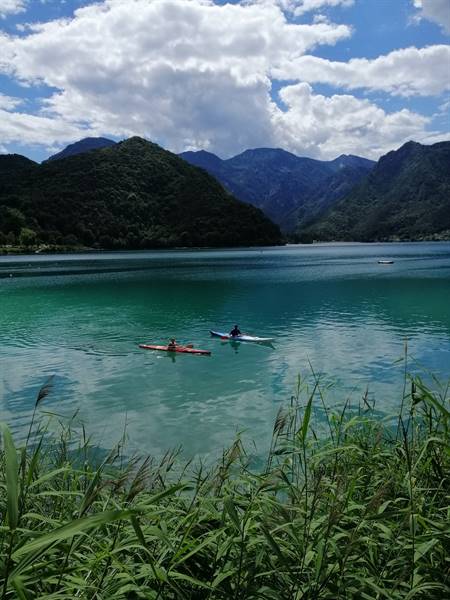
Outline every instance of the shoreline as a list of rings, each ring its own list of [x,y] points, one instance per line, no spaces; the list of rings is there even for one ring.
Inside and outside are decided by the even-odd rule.
[[[253,250],[265,248],[313,247],[322,246],[357,246],[355,245],[367,246],[403,244],[443,244],[450,243],[450,238],[446,239],[422,239],[400,240],[352,241],[343,240],[304,242],[287,242],[283,244],[271,246],[223,246],[219,247],[213,246],[200,246],[196,247],[188,246],[177,246],[164,248],[156,247],[141,249],[126,248],[122,249],[91,248],[89,247],[64,247],[42,248],[8,247],[0,246],[0,260],[2,257],[39,256],[44,256],[86,254],[107,254],[130,253],[162,252],[182,252],[240,250]]]

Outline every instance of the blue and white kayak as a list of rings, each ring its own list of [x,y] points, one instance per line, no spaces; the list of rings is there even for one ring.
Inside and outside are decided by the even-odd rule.
[[[232,336],[228,333],[219,332],[210,330],[211,335],[214,336],[219,337],[223,340],[230,340],[235,341],[248,342],[265,343],[272,342],[274,338],[267,338],[245,335],[245,334],[237,336]]]

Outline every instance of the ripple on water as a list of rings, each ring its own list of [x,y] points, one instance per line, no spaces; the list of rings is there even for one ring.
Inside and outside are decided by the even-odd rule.
[[[13,423],[17,432],[26,428],[36,393],[48,374],[56,373],[57,387],[41,408],[68,415],[79,409],[79,417],[99,444],[108,447],[118,441],[127,422],[131,448],[157,454],[181,443],[190,455],[219,451],[230,443],[240,430],[257,442],[259,450],[267,445],[278,408],[287,403],[295,390],[298,373],[311,382],[313,369],[333,406],[340,407],[348,396],[357,408],[368,384],[370,394],[381,414],[394,410],[402,388],[403,364],[394,362],[403,356],[405,337],[417,365],[449,376],[450,316],[442,298],[450,297],[450,281],[442,264],[450,265],[450,244],[443,255],[442,246],[430,248],[426,273],[417,269],[421,251],[410,245],[375,245],[241,251],[201,253],[121,255],[120,260],[101,256],[87,264],[83,258],[72,259],[24,260],[16,267],[24,276],[0,281],[2,309],[0,313],[1,373],[0,417]],[[276,338],[273,347],[224,343],[209,337],[209,328],[230,327],[237,320],[243,330]],[[167,340],[170,336],[212,351],[212,357],[175,356],[139,350],[138,342]],[[374,261],[380,255],[395,256],[395,269],[381,270]],[[39,268],[42,275],[29,277],[25,273]],[[324,416],[315,406],[315,417],[320,423]],[[11,269],[11,264],[0,262],[0,270]]]

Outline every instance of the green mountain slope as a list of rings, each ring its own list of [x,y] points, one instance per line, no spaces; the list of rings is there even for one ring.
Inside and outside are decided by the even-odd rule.
[[[441,142],[430,146],[426,146],[413,142],[409,142],[396,151],[393,151],[382,157],[367,177],[318,221],[310,227],[299,228],[299,236],[303,241],[318,240],[379,241],[400,239],[450,239],[450,142]]]
[[[282,149],[266,148],[258,148],[246,151],[230,159],[222,160],[215,155],[204,151],[182,153],[180,156],[192,164],[202,167],[215,177],[236,197],[262,209],[266,215],[288,232],[295,230],[299,223],[304,224],[310,223],[344,195],[368,173],[375,163],[367,159],[350,155],[343,155],[332,161],[323,161],[297,156]]]
[[[258,210],[235,199],[211,176],[158,146],[139,138],[132,138],[113,146],[38,165],[21,157],[0,157],[0,232],[4,236],[19,238],[27,231],[26,240],[34,239],[39,242],[55,244],[79,244],[104,248],[138,248],[188,246],[226,246],[275,244],[280,243],[280,230]]]

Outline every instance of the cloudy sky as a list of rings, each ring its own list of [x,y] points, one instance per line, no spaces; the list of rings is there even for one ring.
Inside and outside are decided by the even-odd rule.
[[[117,140],[139,134],[175,152],[204,148],[226,158],[250,147],[282,147],[299,155],[330,159],[344,152],[375,158],[411,139],[428,144],[450,138],[450,0],[223,0],[0,0],[0,152],[17,152],[39,160],[81,137],[103,135]]]

